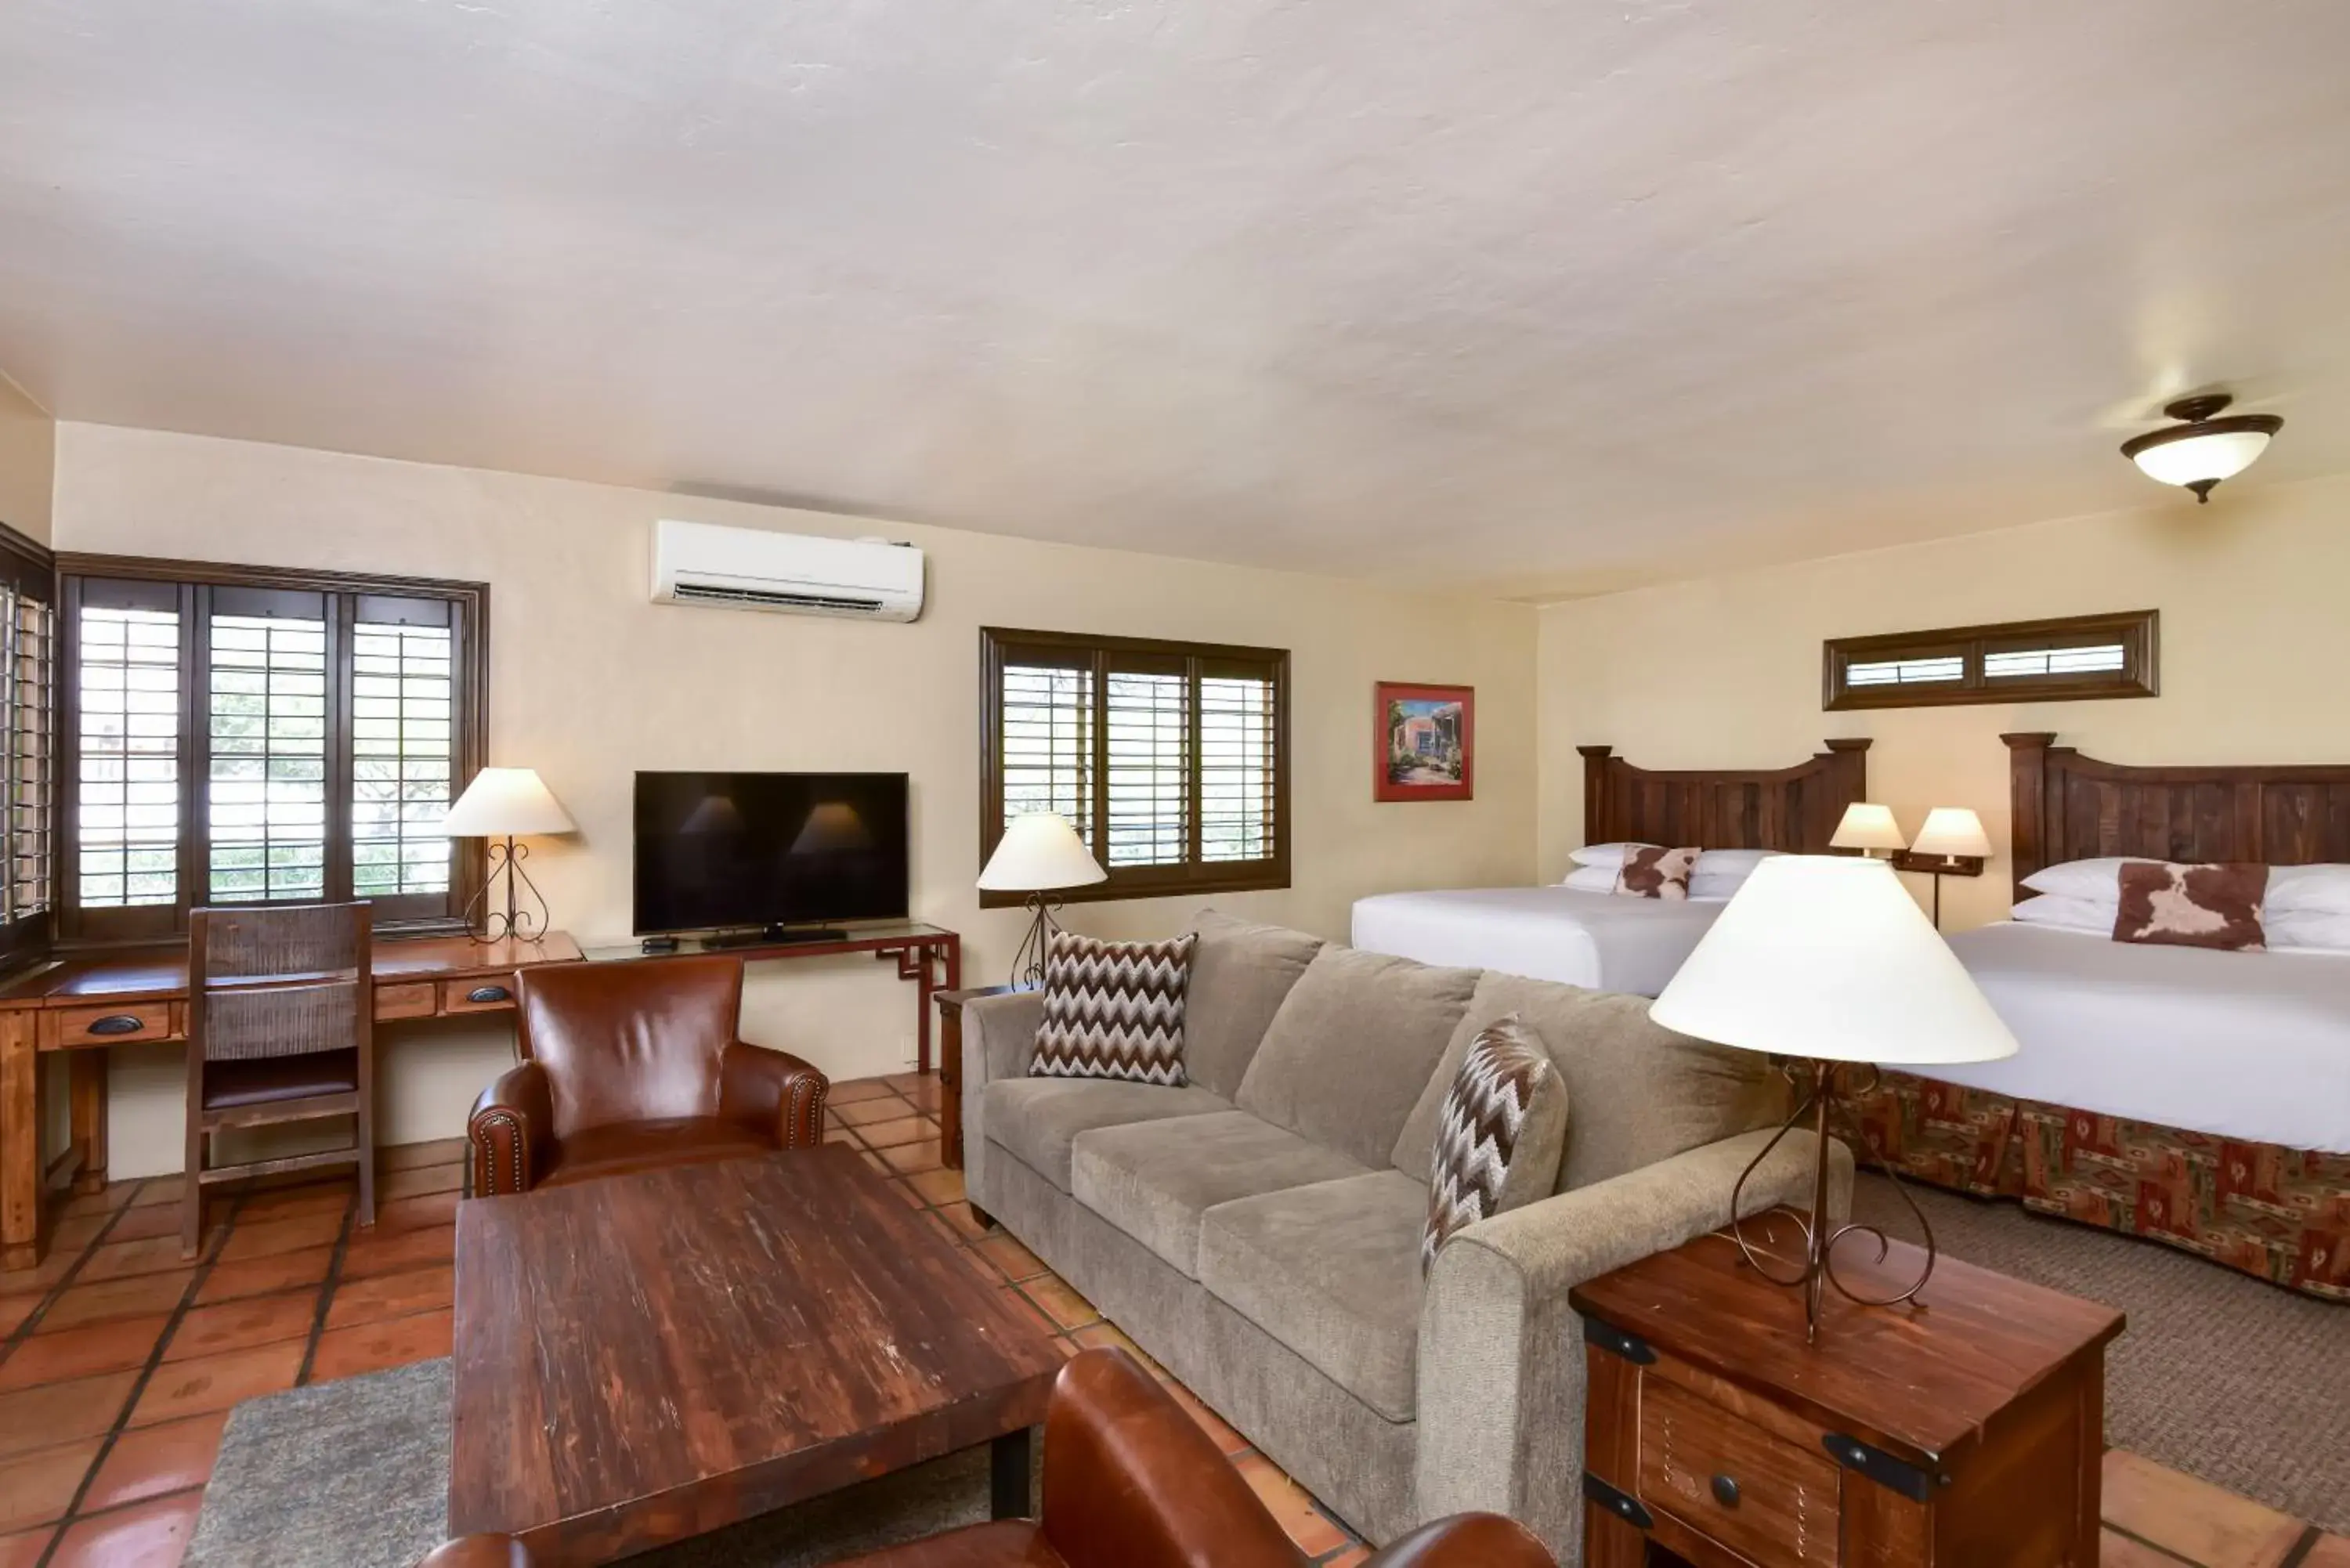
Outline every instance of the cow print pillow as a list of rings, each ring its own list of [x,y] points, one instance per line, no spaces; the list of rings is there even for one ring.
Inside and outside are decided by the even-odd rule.
[[[2112,937],[2122,942],[2200,947],[2226,950],[2262,950],[2265,946],[2262,915],[2269,867],[2256,864],[2183,864],[2130,860],[2118,867],[2119,905]]]
[[[1698,846],[1679,847],[1642,846],[1627,853],[1612,891],[1619,895],[1665,900],[1685,900],[1689,898],[1690,877],[1701,851]]]

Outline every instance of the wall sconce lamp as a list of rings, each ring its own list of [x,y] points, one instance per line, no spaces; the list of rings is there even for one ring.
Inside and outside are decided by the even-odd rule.
[[[1983,874],[1991,848],[1977,813],[1970,808],[1933,807],[1918,835],[1905,850],[1897,851],[1890,858],[1898,869],[1925,873],[1933,876],[1933,922],[1939,930],[1941,879],[1947,876],[1979,877]]]

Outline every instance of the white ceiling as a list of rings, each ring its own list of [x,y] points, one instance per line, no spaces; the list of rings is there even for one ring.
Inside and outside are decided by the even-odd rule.
[[[2220,382],[2289,423],[2247,485],[2350,468],[2350,12],[2344,0],[9,0],[0,19],[0,365],[58,416],[835,507],[983,530],[1538,597],[2171,498],[2114,452],[2167,393]]]

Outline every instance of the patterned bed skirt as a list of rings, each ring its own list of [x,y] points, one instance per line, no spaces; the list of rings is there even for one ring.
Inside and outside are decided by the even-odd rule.
[[[2314,1296],[2350,1302],[2350,1156],[2229,1141],[2165,1127],[1996,1095],[1888,1070],[1876,1090],[1856,1098],[1861,1128],[1873,1154],[1908,1178],[1979,1196],[2016,1198],[2033,1210],[2157,1241]]]

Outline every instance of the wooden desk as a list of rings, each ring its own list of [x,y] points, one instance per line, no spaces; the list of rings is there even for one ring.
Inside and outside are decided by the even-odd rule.
[[[78,1191],[95,1191],[105,1183],[108,1158],[106,1046],[185,1040],[187,970],[184,942],[171,946],[71,956],[51,961],[0,987],[0,1270],[29,1269],[39,1261],[41,1194],[70,1175]],[[463,937],[385,940],[373,948],[374,1015],[379,1022],[512,1011],[517,970],[530,965],[578,961],[582,950],[567,934],[555,931],[540,941],[476,942]],[[70,1135],[68,1145],[45,1168],[40,1154],[41,1096],[38,1091],[38,1055],[52,1052],[70,1052]]]

